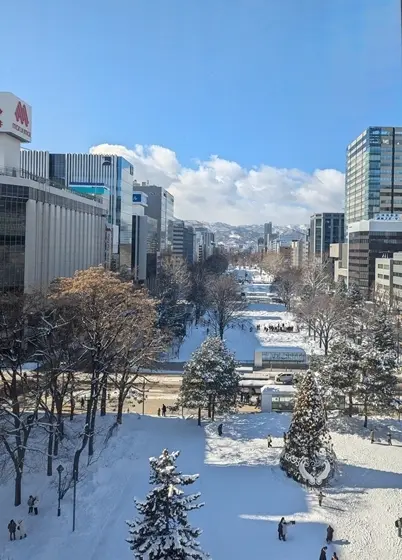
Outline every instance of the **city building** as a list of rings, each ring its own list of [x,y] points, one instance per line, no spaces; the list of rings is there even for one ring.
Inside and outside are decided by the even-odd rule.
[[[384,215],[377,215],[375,219],[355,222],[348,225],[348,286],[354,284],[358,285],[364,297],[368,298],[373,295],[375,288],[376,266],[376,259],[386,257],[402,250],[402,222],[399,215],[390,215],[388,220],[384,220]]]
[[[205,260],[209,257],[214,253],[215,244],[215,240],[214,233],[208,228],[204,226],[198,226],[194,228],[196,239],[196,252],[197,260],[201,262]]]
[[[132,200],[134,168],[131,163],[120,156],[78,153],[72,153],[58,154],[46,152],[21,150],[21,168],[30,173],[37,174],[48,179],[57,181],[76,192],[91,195],[102,196],[108,209],[107,216],[108,227],[112,237],[112,268],[118,268],[124,266],[132,269]]]
[[[375,264],[375,288],[376,296],[388,303],[391,306],[402,312],[402,252],[395,252],[392,256],[377,258]]]
[[[272,222],[267,222],[269,223],[264,223],[264,232],[263,243],[265,251],[266,252],[267,252],[269,243],[271,241],[272,231]]]
[[[150,185],[144,182],[140,183],[134,180],[134,188],[136,191],[143,192],[147,195],[148,204],[146,210],[146,215],[157,221],[157,247],[160,254],[172,252],[173,242],[174,205],[174,198],[165,188],[154,185]]]
[[[31,107],[22,100],[10,93],[0,93],[0,104],[2,125],[0,129],[0,291],[21,293],[38,289],[44,291],[55,277],[72,276],[75,271],[104,263],[105,255],[106,217],[107,210],[101,197],[77,193],[63,184],[44,176],[38,175],[42,168],[42,162],[38,159],[38,166],[32,174],[20,167],[21,142],[31,142],[32,116]]]
[[[173,255],[185,261],[188,265],[192,265],[196,260],[197,251],[196,248],[196,235],[193,226],[187,226],[184,221],[179,220],[175,220],[173,224],[173,242],[172,251]]]
[[[310,223],[310,246],[309,253],[311,259],[315,258],[320,262],[325,262],[329,256],[330,244],[343,243],[345,231],[344,228],[344,213],[318,213],[311,216]]]
[[[291,243],[291,265],[296,268],[301,268],[308,261],[309,255],[309,245],[307,240],[302,239],[298,240],[293,240]]]
[[[332,262],[333,271],[334,277],[334,281],[337,282],[343,280],[347,285],[348,273],[347,267],[348,253],[348,247],[347,243],[339,243],[335,244],[331,244],[330,249],[329,256]]]
[[[378,213],[397,213],[402,212],[402,127],[369,127],[352,142],[347,148],[346,176],[345,189],[345,227],[354,222],[372,219]]]

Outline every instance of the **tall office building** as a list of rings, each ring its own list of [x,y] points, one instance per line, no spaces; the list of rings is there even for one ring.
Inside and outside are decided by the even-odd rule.
[[[179,220],[175,220],[173,224],[173,240],[172,253],[179,258],[184,260],[187,264],[192,265],[196,259],[196,235],[193,227],[186,225],[184,221]]]
[[[209,257],[214,253],[215,243],[215,239],[214,234],[208,227],[202,226],[197,226],[193,229],[195,230],[196,242],[197,260],[201,262],[205,260]]]
[[[347,147],[347,156],[345,194],[345,227],[354,222],[371,219],[378,213],[397,213],[402,212],[402,127],[369,127]]]
[[[132,269],[132,200],[134,168],[131,163],[120,156],[110,155],[82,154],[73,153],[59,154],[44,152],[22,150],[21,155],[21,168],[30,173],[37,174],[51,180],[55,180],[76,192],[91,195],[102,196],[109,209],[107,219],[110,229],[113,234],[112,247],[112,259],[115,267],[126,266]]]
[[[157,221],[157,244],[159,253],[171,252],[173,244],[174,203],[174,198],[165,188],[154,185],[149,185],[143,182],[141,184],[136,181],[134,183],[134,189],[139,192],[144,192],[147,196],[148,204],[146,210],[146,214]]]
[[[72,276],[75,271],[104,263],[105,255],[105,242],[106,210],[100,197],[76,193],[61,183],[52,180],[45,174],[39,175],[46,167],[47,155],[39,156],[35,162],[35,174],[20,168],[20,143],[31,141],[31,107],[10,93],[0,93],[1,124],[0,133],[0,292],[27,292],[38,289],[45,291],[53,279],[60,276]]]
[[[318,213],[311,216],[310,223],[310,250],[309,252],[310,258],[318,259],[322,263],[329,257],[330,247],[331,244],[339,243],[343,243],[345,234],[344,223],[344,213]]]
[[[348,225],[348,285],[357,284],[365,298],[372,297],[375,287],[376,263],[376,259],[388,256],[392,256],[394,253],[402,251],[402,223],[397,215],[390,220],[381,218],[369,220],[362,220],[359,222],[354,222]]]

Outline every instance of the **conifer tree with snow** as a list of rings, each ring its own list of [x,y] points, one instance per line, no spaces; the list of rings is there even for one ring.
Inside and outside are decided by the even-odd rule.
[[[298,482],[308,483],[299,470],[300,461],[306,460],[312,473],[314,473],[318,463],[323,459],[330,459],[331,469],[323,483],[331,477],[334,469],[333,454],[331,447],[331,439],[326,423],[324,404],[314,375],[311,371],[307,371],[299,387],[296,399],[291,423],[287,435],[287,441],[280,459],[281,468],[291,477]]]
[[[369,408],[377,408],[382,412],[390,405],[394,397],[397,380],[395,376],[397,365],[397,355],[394,329],[390,315],[385,308],[379,308],[373,314],[364,333],[360,350],[361,354],[360,366],[361,374],[357,388],[357,392],[363,402],[364,410],[364,427],[367,427]]]
[[[180,453],[179,451],[170,453],[165,449],[158,458],[150,458],[150,465],[151,469],[150,482],[154,487],[149,493],[144,502],[135,501],[140,517],[132,521],[127,521],[130,536],[127,540],[136,560],[206,560],[210,556],[203,552],[197,539],[202,531],[191,526],[188,521],[188,512],[201,508],[205,505],[199,502],[200,493],[186,495],[180,487],[193,484],[197,479],[199,475],[184,475],[177,470],[176,461]]]
[[[229,352],[224,342],[218,337],[211,337],[206,339],[200,347],[195,351],[190,359],[185,365],[183,371],[183,377],[179,400],[181,406],[188,408],[197,408],[199,412],[199,424],[201,415],[201,409],[209,408],[213,419],[216,412],[221,413],[229,412],[235,405],[240,379],[236,371],[236,362],[233,355]]]
[[[321,389],[324,397],[332,400],[340,397],[346,400],[349,417],[353,414],[354,399],[361,375],[361,351],[360,347],[352,344],[347,340],[334,343],[329,354],[323,359],[319,360],[316,366],[316,371],[320,372],[319,380]]]

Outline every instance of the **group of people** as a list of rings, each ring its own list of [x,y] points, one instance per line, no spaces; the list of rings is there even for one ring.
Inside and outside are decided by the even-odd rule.
[[[295,328],[294,325],[287,325],[284,323],[279,323],[275,324],[263,325],[263,331],[267,333],[268,332],[293,332]],[[257,324],[256,328],[258,332],[259,331],[261,330],[261,325]]]
[[[158,408],[157,415],[160,416],[166,417],[167,408],[165,404],[164,405],[163,403],[162,408]]]
[[[372,429],[370,432],[370,440],[371,444],[375,443],[375,431]],[[387,436],[387,441],[388,445],[392,445],[392,435],[390,431],[388,431]]]
[[[13,519],[11,519],[8,525],[8,528],[10,541],[23,539],[27,536],[23,520],[18,520],[17,522]],[[29,515],[38,515],[39,500],[37,496],[30,495],[27,502]]]
[[[286,541],[287,534],[289,525],[295,525],[296,522],[292,520],[287,522],[283,516],[278,525],[278,537],[280,541]],[[328,525],[326,532],[326,541],[327,545],[332,544],[334,534],[334,530],[332,526]],[[327,560],[327,554],[328,546],[324,546],[321,550],[319,560]],[[336,552],[333,553],[331,560],[339,560]]]

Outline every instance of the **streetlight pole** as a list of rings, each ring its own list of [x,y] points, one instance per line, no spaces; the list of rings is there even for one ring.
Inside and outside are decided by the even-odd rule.
[[[144,417],[145,411],[145,377],[143,377],[142,394],[142,414]]]
[[[61,508],[60,504],[61,500],[61,477],[62,473],[64,470],[63,466],[60,464],[57,468],[57,470],[59,475],[58,494],[58,509],[57,516],[60,516],[61,514]]]

